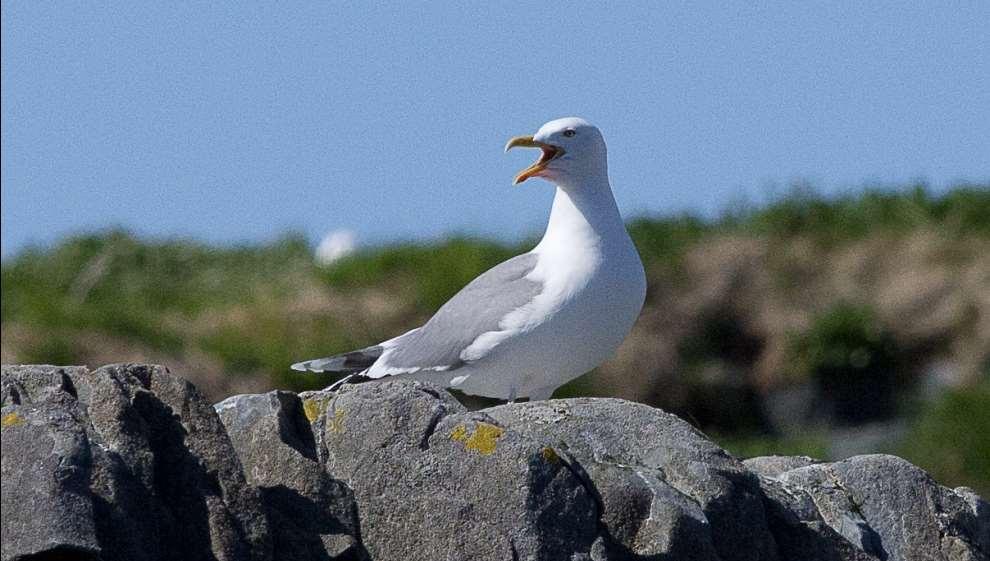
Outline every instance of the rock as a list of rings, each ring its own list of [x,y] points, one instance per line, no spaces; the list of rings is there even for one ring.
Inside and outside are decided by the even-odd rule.
[[[767,525],[758,479],[738,461],[681,419],[657,409],[617,399],[581,398],[499,406],[486,411],[494,419],[546,445],[565,449],[585,468],[603,504],[603,522],[611,538],[621,547],[636,555],[665,555],[680,559],[776,560],[776,550]]]
[[[742,464],[759,477],[770,529],[773,535],[782,559],[798,559],[810,561],[825,561],[856,560],[867,561],[879,559],[854,545],[825,522],[812,496],[801,488],[776,479],[779,475],[791,470],[822,462],[806,456],[764,456],[745,459]]]
[[[597,506],[565,453],[540,443],[482,413],[469,413],[446,392],[424,383],[398,380],[345,387],[323,413],[323,437],[327,470],[353,488],[359,512],[364,544],[373,559],[515,559],[554,560],[589,559],[597,530]]]
[[[586,398],[503,405],[471,413],[444,390],[421,382],[393,380],[296,395],[288,392],[233,396],[211,408],[190,384],[155,365],[115,365],[99,369],[41,366],[4,367],[0,379],[2,446],[2,560],[56,558],[154,561],[168,559],[241,560],[389,560],[436,559],[612,561],[624,560],[987,561],[990,550],[990,506],[970,488],[942,488],[920,469],[895,456],[869,455],[826,464],[807,457],[771,456],[738,461],[679,418],[657,409],[616,399]]]
[[[318,461],[313,431],[304,411],[304,404],[297,395],[289,392],[274,391],[266,394],[233,396],[215,406],[229,434],[249,482],[259,489],[273,535],[274,559],[366,559],[367,555],[359,541],[357,509],[351,489],[328,475]]]
[[[743,460],[743,465],[752,472],[758,475],[771,478],[776,477],[782,473],[797,468],[822,462],[806,456],[761,456]]]
[[[936,484],[924,471],[897,457],[886,455],[862,455],[835,463],[810,465],[782,473],[777,478],[788,485],[805,491],[812,497],[826,523],[859,549],[880,559],[892,561],[926,560],[930,559],[965,560],[987,559],[990,553],[986,548],[987,523],[972,506],[971,498]]]
[[[712,538],[710,524],[700,506],[691,499],[666,482],[657,471],[639,467],[597,462],[590,459],[580,459],[580,467],[584,468],[588,484],[599,504],[599,516],[604,538],[603,545],[608,558],[651,557],[661,556],[687,560],[718,560]]]
[[[329,392],[324,390],[300,392],[299,396],[304,416],[310,424],[319,461],[323,464],[326,460],[326,448],[322,441],[324,433],[323,428],[325,421],[325,413],[331,400],[337,395],[336,392]]]
[[[0,555],[4,561],[30,555],[59,554],[80,559],[97,559],[101,550],[97,537],[92,498],[88,488],[91,457],[89,444],[82,424],[70,398],[59,399],[65,403],[18,403],[14,400],[4,404],[0,421],[2,448],[2,544]]]
[[[971,489],[967,487],[957,487],[953,491],[966,502],[976,522],[976,529],[973,533],[972,540],[979,549],[990,556],[990,504]]]
[[[74,431],[73,457],[86,458],[71,464],[60,460],[59,465],[73,466],[75,477],[72,489],[54,488],[55,501],[76,505],[61,512],[88,533],[82,542],[33,512],[20,512],[15,488],[45,489],[53,472],[43,463],[20,477],[7,478],[7,472],[14,472],[24,456],[42,457],[50,448],[44,439],[9,438],[4,428],[3,479],[4,561],[29,552],[9,550],[8,543],[18,544],[32,534],[43,535],[45,547],[34,552],[51,555],[67,551],[86,551],[104,560],[125,559],[270,559],[271,542],[257,490],[248,485],[223,427],[212,408],[189,383],[168,373],[163,367],[140,365],[114,365],[91,372],[85,368],[19,367],[3,369],[4,399],[15,415],[34,407],[46,412],[52,430]],[[76,420],[75,429],[66,419],[72,415]],[[26,419],[39,418],[29,413]]]
[[[0,382],[0,402],[3,406],[14,405],[40,403],[53,400],[60,401],[64,395],[71,398],[76,398],[76,390],[72,382],[72,376],[89,371],[83,367],[72,367],[4,365]]]
[[[864,551],[830,526],[823,518],[812,496],[801,488],[761,475],[760,482],[769,526],[782,559],[810,561],[872,561],[881,559]],[[865,526],[862,530],[869,531],[869,527]],[[797,459],[796,464],[804,463]]]

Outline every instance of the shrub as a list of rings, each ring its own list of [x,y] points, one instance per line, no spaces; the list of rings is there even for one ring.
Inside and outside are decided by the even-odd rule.
[[[815,318],[808,332],[793,337],[790,349],[793,363],[800,375],[809,376],[817,386],[822,403],[833,420],[841,424],[853,424],[887,418],[894,414],[896,402],[896,375],[898,371],[899,353],[892,336],[879,324],[871,308],[847,303],[838,303]]]

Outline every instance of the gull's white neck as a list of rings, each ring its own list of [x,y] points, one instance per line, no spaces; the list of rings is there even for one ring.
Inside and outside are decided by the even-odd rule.
[[[548,310],[554,310],[575,298],[585,297],[588,302],[607,302],[616,310],[626,309],[639,311],[645,292],[645,278],[638,254],[626,230],[606,177],[603,173],[596,183],[582,182],[578,184],[558,185],[546,231],[540,242],[532,251],[539,259],[529,277],[544,283],[543,294],[547,300],[544,304]],[[623,324],[621,328],[615,327],[624,336],[629,327]]]
[[[632,244],[623,223],[606,176],[593,176],[575,185],[562,186],[558,184],[547,228],[542,240],[534,250],[540,253],[562,251],[570,253],[585,251],[601,251],[603,246],[610,246],[614,244]]]

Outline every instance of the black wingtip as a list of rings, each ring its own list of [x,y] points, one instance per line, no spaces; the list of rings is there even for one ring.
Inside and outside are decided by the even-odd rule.
[[[291,365],[291,369],[298,371],[325,372],[331,372],[351,374],[362,372],[374,364],[382,354],[383,350],[381,346],[376,345],[371,347],[329,357],[309,360],[296,363]]]

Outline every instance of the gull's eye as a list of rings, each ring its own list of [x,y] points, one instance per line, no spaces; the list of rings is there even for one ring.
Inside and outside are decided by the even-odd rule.
[[[575,136],[576,132],[576,131],[570,129],[563,131],[563,136],[567,137],[571,137]]]

